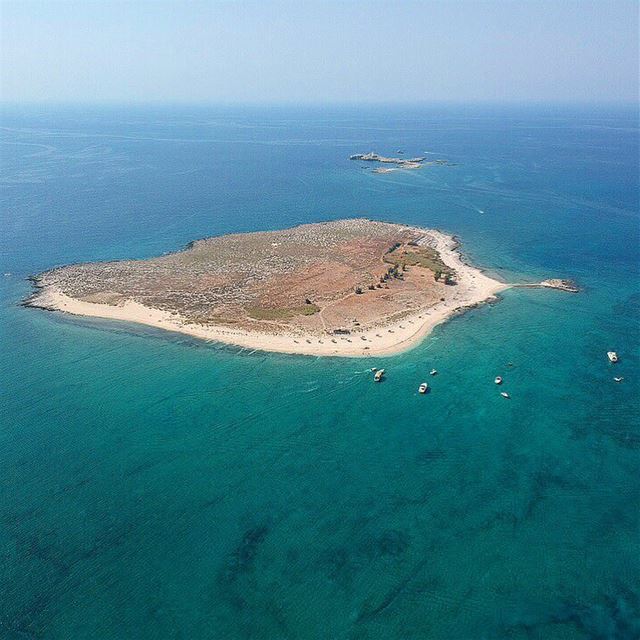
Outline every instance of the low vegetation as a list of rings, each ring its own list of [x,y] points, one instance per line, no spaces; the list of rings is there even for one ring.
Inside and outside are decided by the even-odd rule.
[[[456,272],[443,262],[438,251],[430,247],[410,245],[410,247],[406,246],[394,246],[384,256],[384,261],[393,265],[397,268],[405,269],[408,266],[419,266],[430,270],[437,274],[452,277]]]

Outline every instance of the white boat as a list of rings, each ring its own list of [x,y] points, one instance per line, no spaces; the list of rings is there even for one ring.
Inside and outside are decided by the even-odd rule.
[[[619,383],[619,382],[623,381],[624,378],[622,377],[613,377],[614,381]]]
[[[379,369],[381,370],[376,371],[374,375],[374,381],[376,382],[380,382],[383,376],[385,371],[384,369]]]
[[[372,367],[371,370],[372,372],[376,372],[377,371],[377,367]]]
[[[614,351],[609,351],[608,353],[607,351],[608,360],[609,358],[610,362],[614,363],[618,362],[618,356],[616,352]]]
[[[429,387],[428,388],[428,383],[424,382],[420,384],[418,391],[421,394],[425,394],[427,391]]]
[[[503,380],[501,376],[496,376],[494,380],[495,384],[498,385],[502,384]]]
[[[510,399],[510,395],[506,392],[501,392],[500,395],[505,398],[508,399]]]
[[[437,375],[437,373],[438,373],[436,369],[432,369],[430,372],[430,375],[433,376]]]

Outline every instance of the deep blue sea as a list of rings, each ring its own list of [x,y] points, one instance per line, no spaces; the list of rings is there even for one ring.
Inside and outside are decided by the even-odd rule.
[[[640,638],[640,279],[638,113],[634,108],[441,106],[425,107],[4,107],[1,116],[0,638],[5,639],[497,640],[630,640]],[[578,295],[549,290],[509,290],[499,303],[479,308],[446,323],[411,352],[382,360],[315,358],[250,352],[120,323],[75,319],[19,306],[31,290],[28,275],[69,262],[155,256],[209,235],[269,229],[355,216],[434,227],[459,235],[468,259],[508,281],[573,278],[583,287]],[[390,155],[399,149],[456,163],[377,176],[348,155],[371,150]],[[418,396],[415,389],[433,366],[439,370],[428,396]],[[388,374],[384,384],[373,385],[369,368],[382,363]],[[492,381],[501,374],[513,399],[503,400]],[[605,352],[614,349],[621,355],[618,365],[610,365]]]

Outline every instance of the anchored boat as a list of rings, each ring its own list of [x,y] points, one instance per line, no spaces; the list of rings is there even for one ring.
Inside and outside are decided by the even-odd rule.
[[[608,353],[607,351],[608,360],[609,358],[610,362],[614,363],[618,362],[619,359],[617,353],[614,351],[609,351]]]
[[[374,380],[375,382],[379,382],[381,381],[385,371],[384,369],[380,369],[374,373]]]
[[[424,382],[420,384],[418,391],[421,394],[425,394],[427,391],[429,387],[428,388],[428,383]]]
[[[501,376],[496,376],[494,380],[495,384],[498,385],[502,384],[503,380]]]
[[[501,392],[500,395],[505,398],[508,399],[510,399],[510,395],[506,392]]]

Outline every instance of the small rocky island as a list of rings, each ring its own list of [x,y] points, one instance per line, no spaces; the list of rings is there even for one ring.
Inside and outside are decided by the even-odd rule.
[[[134,322],[255,349],[322,355],[368,355],[394,353],[418,343],[433,327],[459,311],[491,299],[508,285],[493,279],[461,260],[456,239],[438,231],[361,219],[302,225],[281,231],[233,234],[196,241],[176,253],[145,260],[129,260],[71,265],[46,272],[32,278],[37,289],[24,305],[81,315]]]
[[[515,288],[547,288],[559,290],[571,293],[576,293],[580,292],[580,287],[572,280],[566,279],[552,278],[536,283],[521,283],[510,285]]]
[[[385,157],[373,152],[363,154],[355,154],[350,156],[349,160],[358,160],[368,162],[373,162],[390,165],[396,165],[393,167],[378,167],[373,170],[374,173],[388,173],[398,169],[417,169],[423,166],[423,164],[430,165],[450,165],[449,161],[442,159],[437,159],[426,163],[426,157],[405,158],[393,157]]]

